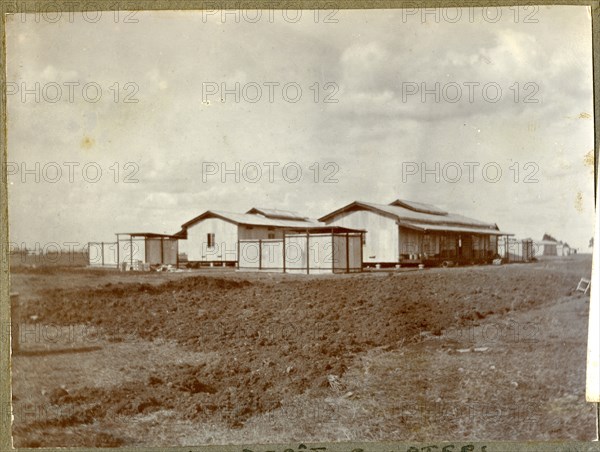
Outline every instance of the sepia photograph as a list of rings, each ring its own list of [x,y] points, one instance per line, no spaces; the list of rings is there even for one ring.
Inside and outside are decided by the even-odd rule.
[[[418,3],[382,9],[351,9],[331,2],[307,8],[292,2],[257,8],[176,1],[146,10],[131,3],[56,1],[9,2],[3,5],[4,39],[5,152],[2,165],[3,219],[8,236],[2,240],[3,300],[2,352],[9,351],[2,377],[10,387],[1,408],[8,441],[15,448],[133,448],[232,445],[245,452],[362,451],[389,442],[386,452],[495,452],[495,441],[552,442],[555,451],[598,450],[598,363],[588,353],[600,340],[590,303],[598,294],[592,267],[597,212],[592,19],[598,20],[598,5],[430,6]]]

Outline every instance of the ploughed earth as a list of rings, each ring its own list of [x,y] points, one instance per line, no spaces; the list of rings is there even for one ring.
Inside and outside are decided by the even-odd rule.
[[[10,290],[20,294],[13,316],[19,338],[19,349],[13,356],[13,438],[17,447],[65,446],[182,445],[306,441],[460,440],[595,439],[595,405],[585,402],[585,373],[589,295],[575,290],[581,277],[590,278],[591,256],[579,255],[533,263],[320,276],[244,273],[216,269],[177,273],[143,273],[73,268],[13,268]]]

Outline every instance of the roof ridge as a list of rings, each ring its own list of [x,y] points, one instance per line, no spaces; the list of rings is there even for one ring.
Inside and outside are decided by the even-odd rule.
[[[338,214],[353,206],[361,205],[378,210],[387,215],[394,217],[398,220],[436,224],[451,224],[467,226],[476,226],[497,229],[498,227],[496,223],[479,220],[459,214],[448,212],[444,215],[418,211],[397,205],[383,204],[365,201],[359,201],[357,200],[320,218],[319,221],[334,214]]]

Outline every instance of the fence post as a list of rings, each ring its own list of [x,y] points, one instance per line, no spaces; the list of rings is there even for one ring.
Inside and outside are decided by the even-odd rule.
[[[309,250],[309,232],[307,232],[306,235],[306,241],[307,239],[306,246],[306,254],[307,266],[306,271],[308,275],[310,273],[310,269]]]
[[[349,253],[349,233],[346,233],[346,273],[348,273],[350,272]]]
[[[116,234],[117,238],[117,245],[116,249],[117,253],[117,268],[120,272],[121,271],[120,256],[120,239],[119,234]]]
[[[11,336],[11,345],[12,353],[14,354],[20,351],[20,328],[18,323],[19,305],[19,293],[10,293],[11,310],[10,308],[11,316],[10,326]]]
[[[364,236],[362,231],[360,234],[360,264],[359,262],[360,268],[359,266],[360,270],[358,271],[362,272],[363,268],[363,246]]]
[[[332,229],[331,237],[332,249],[331,256],[332,264],[332,273],[335,273],[336,268],[335,263],[335,236]]]
[[[283,273],[286,273],[286,259],[285,240],[285,232],[284,230],[283,235],[282,249],[283,263]]]

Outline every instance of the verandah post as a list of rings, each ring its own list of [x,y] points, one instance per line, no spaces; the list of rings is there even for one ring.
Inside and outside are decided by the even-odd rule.
[[[456,259],[458,262],[459,258],[459,247],[460,235],[459,233],[456,237],[455,235],[455,253]]]
[[[306,235],[306,252],[307,267],[306,269],[308,275],[310,273],[310,269],[309,250],[309,232],[307,232]]]

